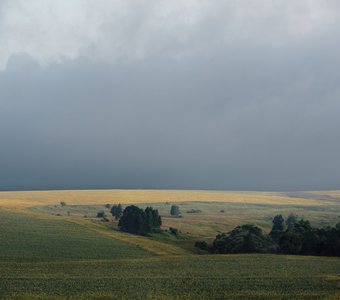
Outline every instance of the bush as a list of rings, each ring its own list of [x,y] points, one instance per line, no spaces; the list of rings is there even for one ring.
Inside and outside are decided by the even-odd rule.
[[[97,213],[97,218],[106,218],[106,215],[104,211],[101,211]]]
[[[120,204],[116,205],[114,205],[112,206],[110,211],[113,217],[117,220],[122,216],[123,210],[122,205]]]
[[[66,207],[66,202],[64,201],[60,201],[60,205],[64,207],[65,205]]]
[[[208,250],[208,246],[207,242],[203,241],[196,241],[194,246],[197,248],[199,248],[199,249],[207,251]]]
[[[178,205],[172,205],[170,210],[170,214],[173,216],[179,216],[181,214],[180,211],[180,210]]]
[[[176,236],[178,235],[178,229],[177,228],[169,227],[169,229],[170,233]]]

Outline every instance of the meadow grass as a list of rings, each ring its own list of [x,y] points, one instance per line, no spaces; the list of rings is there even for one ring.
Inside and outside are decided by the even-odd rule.
[[[0,210],[0,262],[32,262],[69,260],[98,259],[133,258],[152,256],[153,254],[135,244],[128,243],[108,236],[102,235],[88,227],[64,220],[41,219],[26,215]]]
[[[161,257],[138,259],[125,259],[101,261],[89,261],[24,264],[10,263],[0,263],[0,292],[3,298],[32,299],[81,299],[90,298],[103,299],[107,298],[140,299],[310,299],[337,299],[340,295],[339,285],[340,273],[340,261],[335,258],[325,258],[271,255],[188,255],[190,256]]]

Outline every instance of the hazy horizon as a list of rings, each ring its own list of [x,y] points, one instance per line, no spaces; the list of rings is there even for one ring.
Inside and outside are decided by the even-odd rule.
[[[286,191],[340,189],[340,117],[340,55],[340,1],[283,0],[213,1],[170,1],[76,0],[63,1],[41,0],[0,0],[0,190],[91,189],[198,189],[246,191]]]

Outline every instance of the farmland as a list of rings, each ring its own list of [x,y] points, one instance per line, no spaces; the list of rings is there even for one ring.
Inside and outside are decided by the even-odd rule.
[[[195,191],[72,191],[12,192],[0,193],[0,297],[6,299],[101,299],[105,298],[154,299],[199,299],[216,298],[241,299],[338,299],[340,294],[340,259],[329,257],[310,257],[275,255],[201,255],[193,247],[193,241],[198,238],[211,239],[218,231],[225,232],[237,225],[246,222],[255,223],[266,231],[270,229],[271,217],[277,213],[287,214],[293,212],[310,219],[315,225],[322,226],[339,222],[340,206],[337,196],[319,198],[321,194],[313,193],[316,197],[304,194],[287,195],[276,193],[250,193]],[[109,226],[95,219],[96,211],[103,210],[106,203],[135,203],[142,207],[150,205],[158,209],[163,219],[163,228],[176,227],[183,233],[178,240],[164,235],[154,235],[150,237],[136,236],[118,231],[114,220]],[[182,213],[182,218],[174,218],[169,215],[170,203],[178,203]],[[63,207],[58,204],[64,200],[67,205]]]
[[[72,299],[113,297],[135,299],[148,298],[167,299],[171,298],[186,299],[205,299],[209,298],[246,299],[337,299],[339,291],[339,261],[334,258],[307,258],[297,257],[249,255],[209,256],[170,257],[100,261],[91,260],[66,263],[65,262],[28,264],[2,264],[1,271],[1,291],[3,296],[22,298],[59,299],[68,297]]]

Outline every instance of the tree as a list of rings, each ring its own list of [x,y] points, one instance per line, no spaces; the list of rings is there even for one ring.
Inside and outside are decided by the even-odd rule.
[[[179,216],[181,214],[180,211],[179,206],[177,205],[172,205],[171,207],[170,214],[173,216]]]
[[[278,241],[279,248],[279,252],[287,254],[299,254],[299,253],[301,249],[301,239],[299,235],[295,232],[292,230],[287,230],[287,231],[283,233],[280,237]]]
[[[60,205],[62,206],[66,206],[66,202],[64,201],[60,201]]]
[[[248,233],[245,237],[244,239],[243,246],[245,252],[248,253],[252,253],[256,252],[256,247],[252,237],[252,234],[250,233]]]
[[[305,254],[311,250],[308,250],[311,246],[306,239],[312,238],[310,234],[312,230],[309,221],[301,220],[296,222],[292,228],[288,228],[286,231],[281,233],[277,241],[279,246],[279,252],[286,254],[302,254],[302,251]]]
[[[276,215],[273,219],[272,224],[273,222],[273,225],[270,233],[269,234],[273,239],[273,240],[277,241],[284,230],[285,228],[285,222],[283,217],[281,216],[283,215]]]
[[[116,214],[116,219],[118,220],[121,216],[123,212],[122,205],[120,204],[118,204]]]
[[[298,216],[292,213],[290,214],[289,214],[286,220],[286,225],[288,229],[292,229],[296,223],[298,219]]]
[[[114,218],[116,216],[117,206],[118,205],[112,205],[111,210],[110,208],[110,212]]]
[[[135,234],[144,235],[151,232],[155,229],[160,228],[161,224],[161,218],[159,215],[158,210],[151,208],[153,207],[148,207],[144,210],[136,206],[132,205],[131,206],[127,206],[124,210],[122,215],[119,221],[118,226],[120,230],[128,232]]]
[[[112,206],[110,211],[113,217],[115,217],[116,220],[118,220],[121,216],[123,212],[122,205],[120,204],[116,205],[114,205]]]

